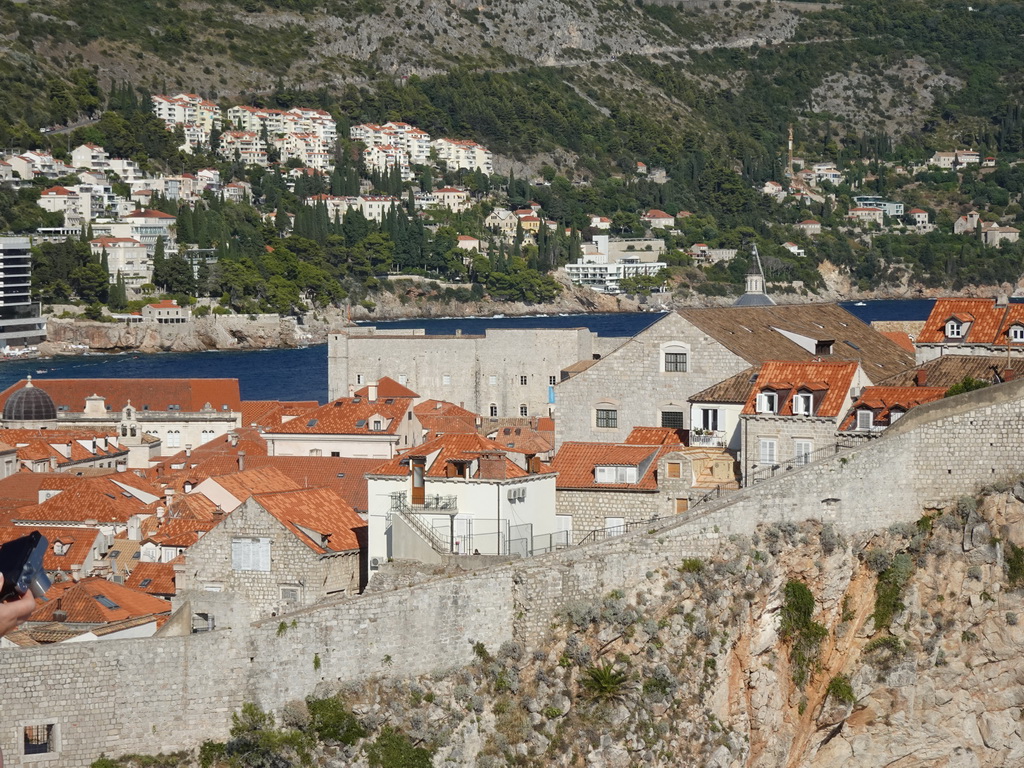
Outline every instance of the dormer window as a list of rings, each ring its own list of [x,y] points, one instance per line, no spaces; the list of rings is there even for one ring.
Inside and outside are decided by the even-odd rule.
[[[800,393],[794,396],[792,405],[793,415],[799,415],[809,416],[813,415],[813,395],[810,393]]]
[[[945,334],[948,339],[958,339],[962,338],[963,332],[963,325],[959,320],[952,319],[947,322],[945,328]]]
[[[870,430],[873,426],[874,420],[874,413],[870,410],[863,409],[857,411],[857,421],[856,426],[857,430],[864,431]]]
[[[633,484],[637,482],[637,466],[595,466],[595,482],[599,483],[618,484]]]
[[[764,391],[757,395],[756,409],[758,413],[775,414],[778,410],[778,396],[776,392],[772,391]]]
[[[1011,341],[1018,342],[1024,342],[1024,326],[1016,324],[1009,328],[1009,336]]]
[[[383,425],[382,421],[378,419],[372,422],[372,431],[380,431],[383,429]]]
[[[904,415],[904,411],[900,410],[892,410],[890,413],[890,425],[895,423],[898,420]]]

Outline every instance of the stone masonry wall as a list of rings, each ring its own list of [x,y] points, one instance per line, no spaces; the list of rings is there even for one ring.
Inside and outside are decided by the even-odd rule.
[[[812,451],[836,445],[837,440],[835,433],[838,425],[835,419],[806,416],[746,415],[741,417],[741,429],[743,437],[743,448],[741,457],[743,464],[743,478],[747,477],[749,473],[765,466],[761,461],[760,452],[760,439],[765,438],[775,439],[777,443],[776,464],[786,466],[791,464],[796,454],[796,440],[810,440],[813,444]]]
[[[575,541],[579,541],[593,530],[605,529],[607,518],[623,518],[626,523],[631,523],[667,515],[661,495],[656,492],[646,492],[607,490],[586,491],[582,490],[558,490],[556,494],[556,512],[561,515],[571,515],[573,519],[573,536]]]
[[[556,446],[568,441],[623,442],[634,426],[659,426],[662,408],[682,411],[687,428],[690,420],[690,396],[747,368],[749,364],[676,313],[670,313],[607,355],[597,364],[556,386]],[[686,372],[663,372],[661,356],[662,344],[678,342],[689,349]],[[606,402],[618,412],[618,428],[596,428],[595,410],[599,402]]]
[[[555,616],[572,600],[597,600],[615,588],[630,595],[649,570],[676,565],[682,557],[715,555],[728,535],[753,533],[758,524],[815,519],[833,523],[839,532],[848,534],[918,519],[924,508],[942,505],[994,482],[1005,482],[1020,475],[1020,436],[1024,431],[1024,379],[917,408],[878,439],[835,458],[793,471],[682,515],[679,523],[651,534],[646,530],[508,565],[389,592],[335,601],[290,614],[281,632],[278,618],[226,631],[182,637],[98,642],[0,651],[6,701],[17,702],[17,714],[0,724],[0,743],[9,767],[27,765],[20,753],[21,726],[56,721],[62,750],[49,764],[84,768],[101,753],[154,752],[191,746],[207,738],[225,738],[231,713],[247,700],[272,710],[310,693],[317,684],[361,679],[374,675],[415,675],[471,662],[474,640],[493,649],[513,637],[532,644],[545,637]]]

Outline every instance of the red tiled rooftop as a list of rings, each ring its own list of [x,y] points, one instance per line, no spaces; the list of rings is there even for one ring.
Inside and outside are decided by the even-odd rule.
[[[334,490],[326,488],[312,488],[286,492],[254,495],[254,500],[282,523],[301,541],[318,554],[359,550],[361,535],[368,525]],[[311,531],[321,536],[312,538],[307,531]]]
[[[942,387],[892,386],[870,386],[865,388],[850,410],[839,429],[846,431],[856,428],[856,414],[858,409],[869,408],[875,411],[872,423],[876,426],[887,426],[891,424],[891,414],[895,409],[901,413],[919,405],[943,399],[947,390]]]
[[[779,396],[777,415],[793,416],[792,404],[793,396],[804,389],[822,395],[816,398],[815,416],[831,418],[838,417],[849,394],[858,366],[856,362],[833,363],[829,362],[796,362],[771,360],[764,363],[743,409],[742,414],[756,414],[757,395],[766,391],[775,391]]]
[[[448,476],[450,462],[471,462],[480,458],[480,454],[518,452],[503,446],[499,443],[476,434],[448,434],[426,442],[378,466],[369,474],[388,476],[408,476],[410,471],[409,464],[410,457],[434,457],[432,463],[426,468],[425,475],[429,477],[444,477]],[[509,479],[527,476],[527,472],[517,465],[505,455],[503,459],[505,467],[505,478]],[[479,478],[478,467],[473,477]]]
[[[69,572],[82,567],[100,533],[99,528],[90,528],[76,527],[72,528],[44,526],[40,527],[18,526],[1,526],[0,531],[0,545],[28,535],[33,531],[38,531],[48,542],[43,559],[43,566],[46,571],[54,572],[58,571]],[[66,549],[61,547],[62,554],[57,554],[57,544],[66,545]]]
[[[46,594],[47,602],[41,604],[29,618],[29,622],[43,622],[54,621],[54,613],[59,610],[67,613],[66,623],[100,624],[148,615],[168,613],[171,608],[170,602],[97,577],[90,577],[77,582],[54,583]],[[102,597],[111,604],[106,606],[98,598]]]
[[[130,575],[125,581],[124,586],[151,595],[176,595],[174,564],[170,563],[140,562],[135,566]]]
[[[916,340],[918,344],[941,343],[946,342],[945,329],[946,322],[954,317],[962,322],[971,322],[970,328],[960,341],[966,343],[977,343],[990,344],[998,342],[998,335],[1008,308],[997,306],[994,299],[977,299],[943,298],[937,300]]]
[[[641,446],[617,444],[581,442],[567,442],[562,445],[550,464],[552,471],[558,472],[556,487],[560,489],[657,491],[657,482],[653,471],[657,466],[657,459],[666,453],[682,449],[681,445],[667,446]],[[596,483],[595,470],[597,466],[630,466],[638,468],[637,483]]]
[[[103,396],[109,409],[120,411],[129,403],[138,410],[167,411],[169,405],[177,405],[182,412],[199,412],[208,402],[215,411],[239,411],[241,406],[237,379],[56,379],[34,380],[32,385],[45,391],[59,408],[66,405],[70,412],[77,413],[84,411],[86,398],[96,395]],[[13,392],[24,387],[27,380],[23,380],[0,392],[0,410]]]

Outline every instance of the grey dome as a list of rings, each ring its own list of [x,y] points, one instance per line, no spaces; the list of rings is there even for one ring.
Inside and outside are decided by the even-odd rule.
[[[16,391],[8,397],[3,409],[3,420],[8,421],[43,421],[56,419],[56,407],[50,395],[43,390],[36,387],[29,380],[25,387]]]

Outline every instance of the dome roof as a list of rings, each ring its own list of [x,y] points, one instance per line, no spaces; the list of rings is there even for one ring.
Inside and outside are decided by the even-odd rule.
[[[43,421],[56,419],[56,407],[51,397],[45,391],[34,386],[29,379],[25,387],[16,391],[8,397],[3,409],[3,420],[8,421]]]

